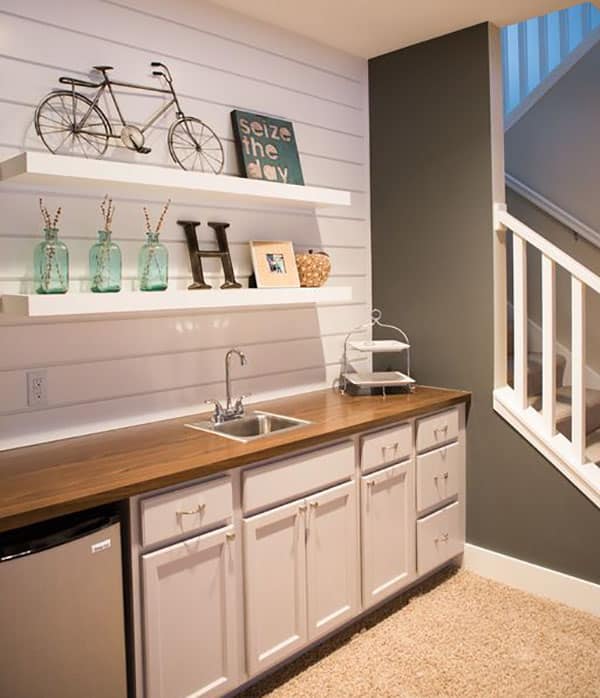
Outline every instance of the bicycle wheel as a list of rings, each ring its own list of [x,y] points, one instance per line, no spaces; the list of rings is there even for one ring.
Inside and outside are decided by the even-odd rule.
[[[220,140],[213,130],[200,120],[194,117],[183,117],[172,124],[168,133],[168,146],[172,158],[183,170],[192,170],[219,174],[223,170],[224,162],[224,151]]]
[[[102,157],[106,151],[112,130],[109,121],[100,108],[84,95],[67,90],[50,93],[37,107],[34,119],[35,129],[45,146],[53,153],[61,152],[98,158]]]

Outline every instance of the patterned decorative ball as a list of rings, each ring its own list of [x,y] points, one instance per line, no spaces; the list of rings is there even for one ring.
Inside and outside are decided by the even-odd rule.
[[[296,262],[299,274],[301,287],[319,287],[324,285],[328,278],[331,270],[331,262],[328,254],[322,251],[314,253],[312,249],[308,253],[296,254]]]

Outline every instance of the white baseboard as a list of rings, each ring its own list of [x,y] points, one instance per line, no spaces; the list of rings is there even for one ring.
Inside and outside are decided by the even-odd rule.
[[[535,595],[555,601],[600,617],[600,585],[547,568],[467,543],[464,550],[463,567],[479,575]]]

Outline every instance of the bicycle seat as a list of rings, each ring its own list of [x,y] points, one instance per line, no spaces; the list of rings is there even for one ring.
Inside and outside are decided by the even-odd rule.
[[[93,66],[93,69],[104,73],[105,72],[115,69],[111,66]]]

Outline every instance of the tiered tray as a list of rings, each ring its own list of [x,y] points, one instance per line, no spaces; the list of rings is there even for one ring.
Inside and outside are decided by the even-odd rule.
[[[345,392],[351,385],[355,390],[368,389],[382,389],[384,395],[387,388],[404,387],[410,388],[416,382],[410,375],[410,345],[407,335],[398,327],[380,322],[382,312],[374,308],[370,321],[352,330],[346,337],[344,344],[344,353],[343,366],[340,378],[340,389]],[[373,353],[401,353],[406,352],[406,374],[399,371],[389,371],[353,372],[348,370],[348,350]],[[361,332],[374,326],[390,329],[400,334],[404,342],[395,339],[373,340],[358,340],[350,341],[350,337],[357,332]]]

